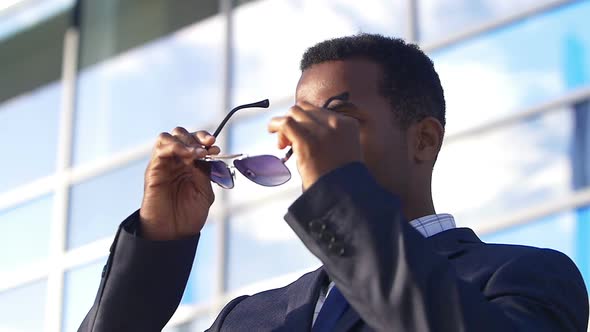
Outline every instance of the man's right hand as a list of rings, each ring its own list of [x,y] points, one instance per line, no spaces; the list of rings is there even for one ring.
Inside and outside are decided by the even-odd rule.
[[[185,128],[177,127],[171,133],[163,133],[158,136],[151,158],[145,174],[144,195],[140,211],[141,231],[141,236],[151,240],[174,240],[193,236],[199,233],[205,224],[210,207],[213,203],[215,198],[209,176],[209,171],[205,162],[195,162],[195,160],[210,155],[218,154],[220,150],[217,146],[213,146],[215,138],[205,131],[199,131],[192,135]]]

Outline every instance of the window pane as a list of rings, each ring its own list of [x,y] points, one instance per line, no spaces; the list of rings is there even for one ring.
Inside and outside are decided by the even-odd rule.
[[[107,173],[73,186],[70,192],[70,208],[67,245],[69,249],[75,248],[92,241],[108,236],[114,235],[118,226],[127,216],[140,207],[143,193],[143,180],[145,169],[147,165],[147,160],[141,160]]]
[[[231,217],[229,221],[228,252],[228,273],[227,286],[230,291],[251,283],[319,265],[319,261],[306,249],[300,240],[283,219],[288,207],[294,199],[282,199],[267,202],[247,210],[243,210]]]
[[[195,260],[193,264],[190,276],[180,305],[187,305],[199,303],[210,300],[214,293],[215,287],[217,283],[217,268],[216,264],[217,258],[216,243],[217,233],[217,224],[210,218],[205,225],[201,233],[196,254]]]
[[[97,262],[93,263],[66,271],[64,279],[64,300],[63,322],[62,331],[67,332],[73,332],[77,331],[83,319],[92,306],[99,287],[103,265],[106,263],[106,257]]]
[[[36,332],[45,330],[44,329],[46,294],[47,288],[46,280],[42,280],[5,291],[0,293],[0,331]]]
[[[525,225],[513,227],[499,232],[482,236],[482,240],[491,243],[498,243],[528,245],[537,247],[554,249],[564,253],[573,259],[575,256],[575,221],[576,223],[575,213],[569,212],[559,213]]]
[[[0,12],[0,40],[4,40],[20,32],[28,30],[33,27],[66,10],[71,6],[74,0],[54,0],[32,1],[22,1],[8,0],[8,7],[4,7],[7,1],[2,1],[2,9]]]
[[[104,157],[114,153],[155,139],[159,132],[172,130],[175,126],[194,127],[203,127],[220,113],[222,68],[223,20],[220,16],[215,16],[171,35],[98,64],[82,72],[80,77],[78,103],[75,125],[74,163],[77,164]]]
[[[570,151],[572,127],[572,112],[568,110],[559,110],[522,123],[457,141],[448,143],[443,146],[434,170],[433,181],[433,193],[438,212],[454,213],[458,224],[470,226],[489,219],[513,213],[518,209],[532,206],[556,199],[571,192],[571,172]]]
[[[18,256],[9,250],[0,250],[0,273],[12,270],[26,264],[44,260],[48,257],[50,229],[52,210],[53,196],[49,195],[15,207],[8,210],[0,211],[0,242],[4,248],[18,248]]]
[[[587,285],[590,285],[590,206],[586,206],[575,210],[575,220],[574,240],[572,241],[575,245],[575,249],[574,260],[581,272]]]
[[[292,1],[288,0],[260,0],[241,5],[234,12],[235,35],[234,39],[235,57],[235,77],[233,95],[233,100],[239,103],[265,98],[276,99],[294,94],[296,84],[300,76],[299,63],[303,52],[314,44],[326,39],[362,32],[376,32],[400,37],[406,23],[405,0],[373,0],[357,1],[335,0]]]
[[[552,2],[554,0],[531,0],[509,1],[485,0],[456,0],[450,1],[428,0],[416,0],[418,4],[420,28],[419,34],[421,41],[431,41],[445,37],[450,34],[461,32],[466,30],[510,15],[544,3]]]
[[[567,91],[590,83],[590,33],[590,19],[590,1],[583,1],[549,13],[532,18],[446,49],[434,52],[432,56],[444,88],[447,101],[448,117],[447,133],[450,133],[508,115],[515,110],[555,98]]]
[[[40,177],[49,175],[55,170],[56,164],[60,95],[60,84],[54,83],[26,94],[19,96],[0,104],[0,139],[2,143],[2,171],[0,175],[0,192],[12,189],[14,187],[36,179]]]

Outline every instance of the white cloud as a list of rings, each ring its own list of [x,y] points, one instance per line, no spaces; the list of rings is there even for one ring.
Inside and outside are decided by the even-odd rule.
[[[575,231],[577,218],[576,218],[575,214],[571,213],[564,213],[557,216],[557,221],[558,227],[561,233],[564,233],[570,235],[570,236],[563,238],[571,238]]]
[[[570,113],[560,112],[553,116],[549,116],[538,122],[524,124],[470,138],[466,140],[446,145],[441,152],[433,178],[433,193],[437,208],[441,212],[448,212],[465,216],[468,220],[458,220],[459,224],[468,225],[479,221],[471,218],[491,217],[488,213],[495,215],[504,215],[510,212],[509,209],[520,208],[532,202],[558,197],[570,190],[570,166],[567,154],[568,134],[568,124],[564,119]]]
[[[433,195],[438,210],[465,216],[471,220],[458,220],[462,224],[476,223],[473,219],[484,216],[488,213],[505,214],[520,203],[527,204],[521,199],[534,201],[537,194],[555,197],[569,190],[570,175],[567,148],[562,144],[568,144],[570,131],[569,112],[558,112],[552,115],[542,117],[534,121],[504,128],[447,144],[442,149],[433,178]],[[507,55],[484,44],[479,44],[477,49],[470,49],[475,54],[486,54],[480,63],[477,58],[469,59],[448,56],[437,63],[437,69],[440,74],[447,101],[447,135],[498,119],[511,114],[519,109],[524,100],[528,100],[531,90],[538,96],[549,95],[560,88],[561,82],[559,73],[550,71],[513,71],[505,62]]]
[[[454,33],[480,25],[506,16],[525,9],[540,5],[545,2],[549,2],[552,0],[523,0],[517,1],[503,0],[422,0],[418,2],[419,4],[419,10],[422,36],[429,40],[435,40],[449,33]]]
[[[129,51],[109,60],[101,63],[88,69],[90,71],[96,72],[105,79],[125,77],[127,75],[137,74],[145,70],[147,66],[145,66],[146,59],[151,57],[150,51],[146,52],[144,48],[140,48],[140,49]]]
[[[168,37],[177,42],[190,45],[194,47],[204,45],[216,48],[221,47],[223,43],[223,39],[220,37],[225,35],[225,17],[219,14],[198,22],[198,24],[190,25],[176,32],[172,36]]]
[[[499,54],[495,56],[491,55],[482,61],[458,59],[444,59],[436,64],[445,93],[447,104],[447,135],[501,118],[512,113],[522,105],[522,101],[528,98],[527,94],[534,90],[535,95],[549,95],[553,91],[559,90],[561,79],[558,72],[548,71],[542,71],[516,72],[503,63],[503,56]]]
[[[311,1],[268,0],[253,2],[240,6],[234,14],[236,70],[236,92],[238,101],[248,100],[263,93],[272,99],[280,98],[293,93],[300,74],[299,69],[300,58],[306,49],[316,43],[327,39],[356,33],[361,30],[365,32],[380,32],[390,34],[401,29],[403,21],[394,19],[406,13],[397,9],[398,5],[385,4],[381,0],[362,1]],[[272,13],[272,15],[260,15],[263,13]]]

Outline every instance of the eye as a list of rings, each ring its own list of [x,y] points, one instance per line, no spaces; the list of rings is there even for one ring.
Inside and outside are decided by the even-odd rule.
[[[346,113],[351,111],[352,105],[348,103],[341,102],[339,103],[334,103],[329,107],[327,109],[332,111],[342,113]]]
[[[361,124],[365,122],[363,115],[356,106],[350,103],[343,102],[338,104],[334,103],[332,107],[326,108],[329,110],[348,117],[352,118],[356,120]]]
[[[360,121],[362,117],[362,113],[353,105],[349,103],[341,103],[329,108],[329,110],[333,111],[340,114],[354,118]]]

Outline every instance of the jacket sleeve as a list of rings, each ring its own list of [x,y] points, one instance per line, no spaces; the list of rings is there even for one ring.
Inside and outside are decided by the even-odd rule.
[[[225,320],[229,314],[240,302],[249,297],[250,296],[244,295],[243,295],[232,300],[224,306],[224,307],[218,315],[216,319],[210,328],[205,331],[206,332],[217,332],[221,331],[222,326]]]
[[[535,255],[514,260],[498,270],[487,284],[489,296],[484,296],[483,289],[458,278],[447,258],[435,253],[428,241],[405,221],[397,198],[379,186],[362,163],[351,163],[327,174],[311,187],[290,207],[285,219],[309,250],[322,261],[328,274],[366,324],[379,331],[586,331],[588,320],[588,299],[585,287],[577,268],[565,255],[551,250],[538,250]]]
[[[80,326],[79,331],[108,332],[125,331],[161,331],[178,307],[188,279],[194,258],[199,236],[173,241],[149,241],[133,234],[139,222],[139,211],[136,211],[120,225],[110,250],[110,254],[102,274],[102,278],[94,304]]]

